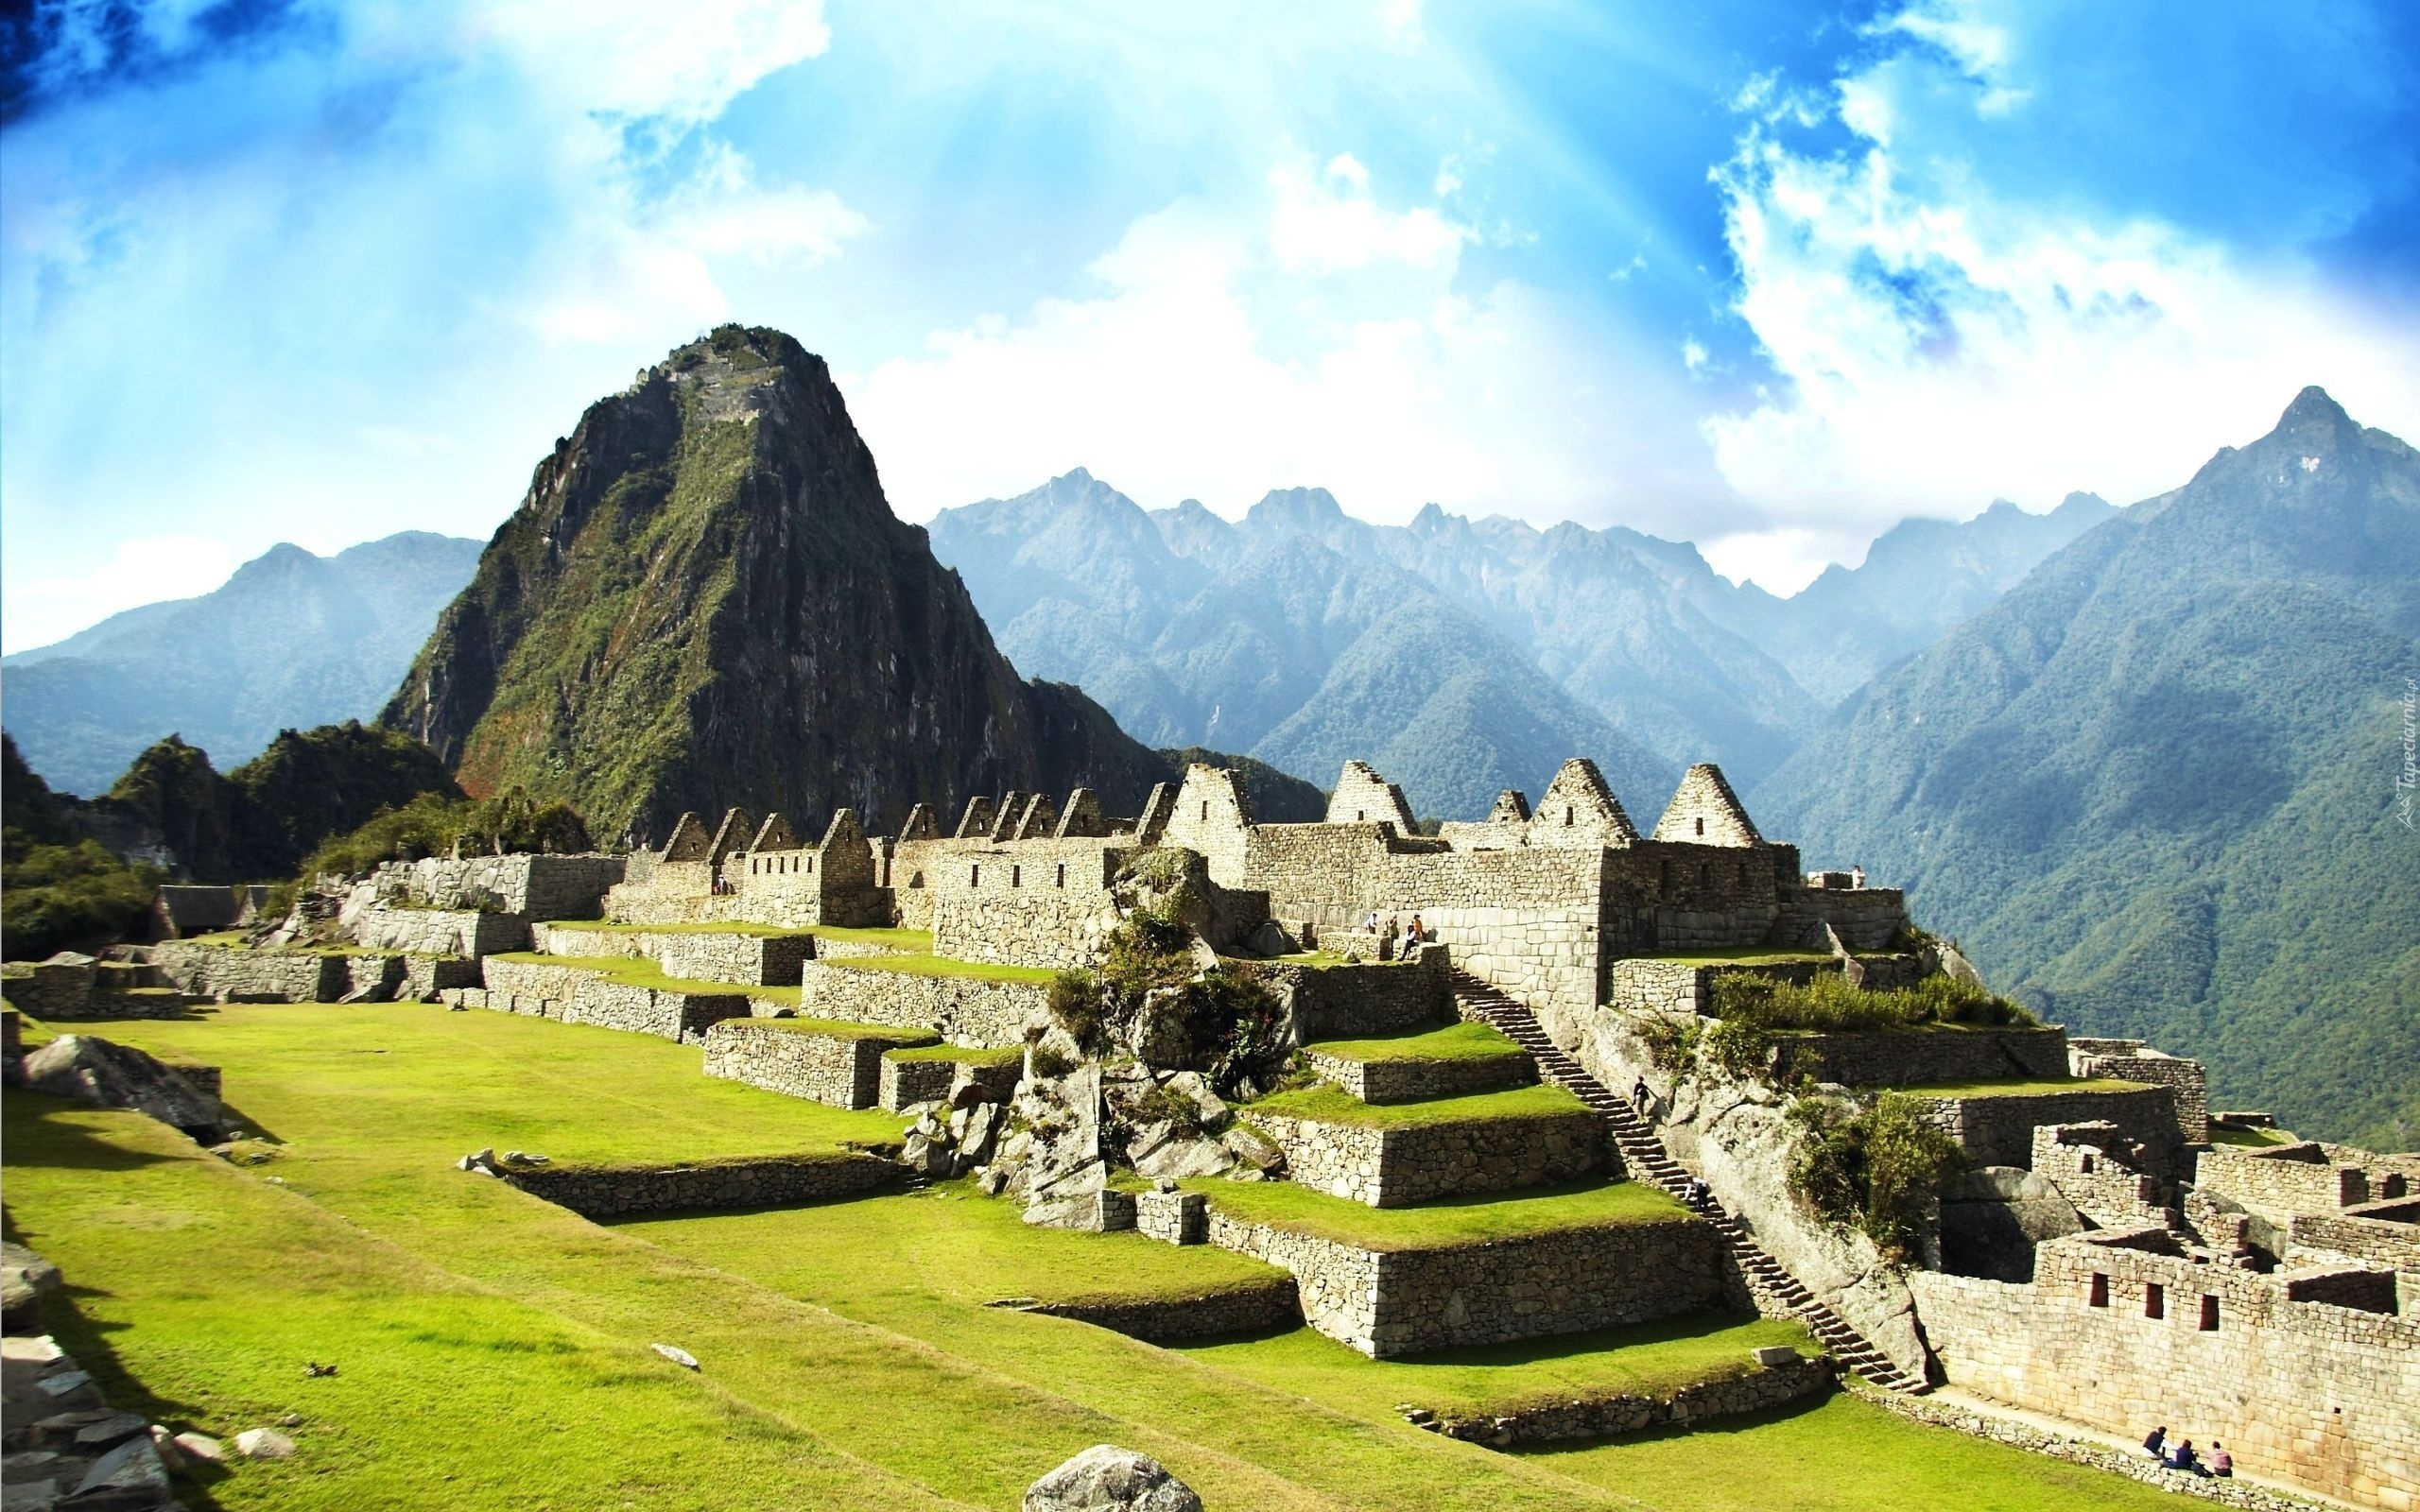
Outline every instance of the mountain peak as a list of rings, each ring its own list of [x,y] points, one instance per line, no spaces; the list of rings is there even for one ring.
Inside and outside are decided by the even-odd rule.
[[[1346,517],[1336,498],[1324,488],[1297,488],[1272,490],[1248,510],[1245,524],[1254,525],[1288,525],[1304,529],[1323,529],[1344,522]]]
[[[2304,387],[2281,416],[2277,429],[2286,430],[2323,425],[2332,428],[2353,428],[2354,424],[2346,411],[2321,387],[2314,385]]]

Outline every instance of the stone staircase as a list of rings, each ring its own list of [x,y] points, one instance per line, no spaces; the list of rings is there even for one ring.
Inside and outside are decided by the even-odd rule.
[[[1495,1027],[1534,1057],[1542,1079],[1570,1091],[1604,1118],[1629,1172],[1684,1201],[1691,1174],[1674,1160],[1628,1101],[1614,1094],[1550,1040],[1528,1006],[1466,971],[1456,968],[1451,979],[1459,1015]],[[1764,1305],[1801,1320],[1832,1353],[1841,1366],[1886,1389],[1921,1395],[1930,1387],[1899,1367],[1754,1242],[1747,1226],[1709,1195],[1703,1211],[1719,1233],[1754,1296]]]

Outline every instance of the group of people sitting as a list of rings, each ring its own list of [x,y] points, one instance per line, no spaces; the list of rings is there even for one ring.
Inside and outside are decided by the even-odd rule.
[[[2185,1439],[2172,1444],[2168,1441],[2166,1426],[2162,1424],[2144,1439],[2143,1450],[2169,1469],[2201,1475],[2232,1478],[2232,1457],[2219,1441],[2213,1440],[2206,1464],[2197,1453],[2190,1440]]]
[[[1379,936],[1381,943],[1381,959],[1408,957],[1411,950],[1419,944],[1435,942],[1437,936],[1433,928],[1426,927],[1419,914],[1413,914],[1408,926],[1401,925],[1395,916],[1389,916],[1382,925],[1377,912],[1372,909],[1364,924],[1365,932]],[[1399,935],[1402,942],[1399,951],[1395,945]]]

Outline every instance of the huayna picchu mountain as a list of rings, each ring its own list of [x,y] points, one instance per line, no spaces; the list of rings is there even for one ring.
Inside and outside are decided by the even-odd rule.
[[[446,610],[382,719],[431,745],[474,797],[513,786],[579,807],[596,833],[664,837],[683,810],[713,812],[745,799],[816,824],[836,806],[855,806],[870,824],[894,823],[912,802],[1012,790],[1094,788],[1107,806],[1132,811],[1173,764],[1124,734],[1106,713],[1072,686],[1023,680],[997,648],[959,577],[934,561],[925,530],[896,519],[824,362],[778,331],[725,325],[643,372],[627,390],[596,403],[537,466],[527,496],[488,545],[471,583]]]

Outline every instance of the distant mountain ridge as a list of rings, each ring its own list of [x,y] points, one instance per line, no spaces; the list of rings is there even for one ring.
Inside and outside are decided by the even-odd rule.
[[[2402,692],[2420,661],[2420,451],[2360,425],[2312,387],[2256,443],[2221,451],[2181,490],[2096,527],[2049,558],[1991,609],[1861,691],[1838,720],[1751,795],[1760,818],[1807,842],[1809,861],[1852,861],[1910,888],[1926,917],[1958,936],[1986,971],[2078,1032],[2146,1036],[2206,1059],[2225,1097],[2273,1108],[2298,1131],[2410,1148],[2420,1124],[2420,889],[2412,885],[2420,844],[2393,816]]]
[[[130,609],[55,644],[10,655],[5,660],[6,724],[28,764],[58,788],[89,796],[103,793],[136,756],[174,732],[231,768],[262,752],[280,731],[373,716],[435,625],[439,612],[471,578],[480,542],[407,530],[323,558],[289,543],[274,546],[208,594]]]
[[[1829,573],[1825,591],[1805,606],[1721,579],[1692,546],[1627,530],[1464,519],[1429,505],[1407,526],[1378,526],[1349,516],[1324,489],[1274,490],[1234,523],[1191,501],[1150,512],[1080,468],[1025,494],[941,511],[930,525],[936,555],[959,571],[1007,652],[1022,668],[1080,684],[1147,741],[1218,743],[1322,781],[1345,754],[1370,758],[1404,785],[1423,813],[1476,817],[1505,785],[1536,791],[1564,755],[1591,754],[1620,789],[1663,791],[1688,762],[1712,758],[1750,782],[1788,757],[1839,695],[1812,696],[1800,676],[1829,691],[1841,676],[1880,669],[1986,604],[2038,559],[2114,510],[2085,495],[2043,517],[2000,505],[1974,523],[1907,522],[1880,541],[1864,568]]]

